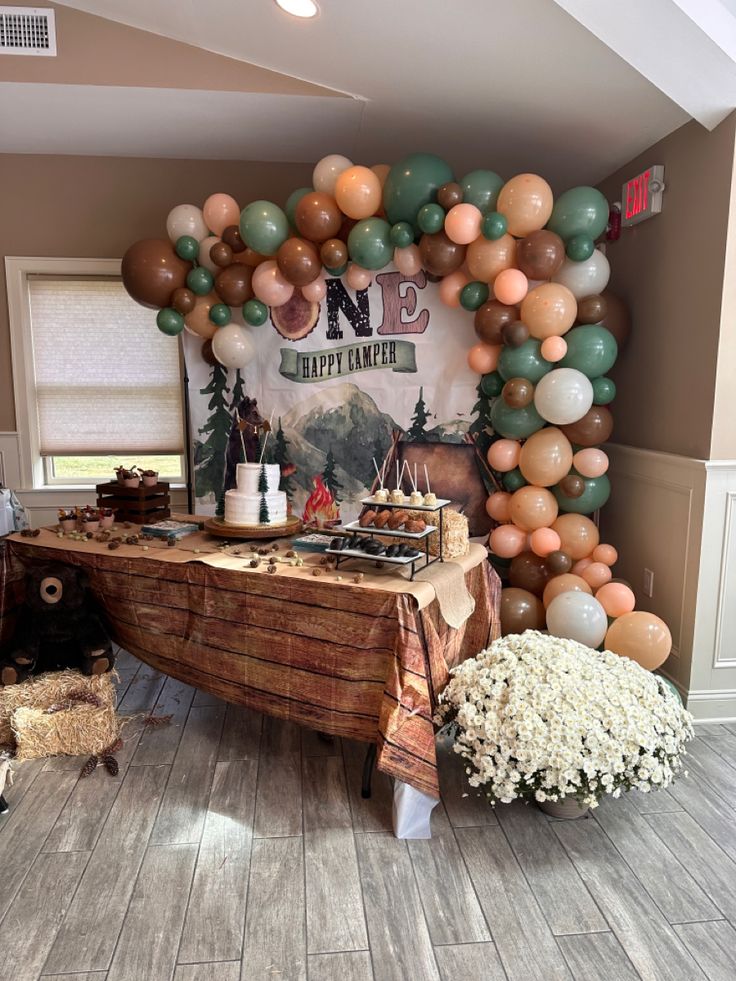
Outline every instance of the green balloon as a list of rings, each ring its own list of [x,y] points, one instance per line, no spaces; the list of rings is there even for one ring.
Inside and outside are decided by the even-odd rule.
[[[199,242],[192,236],[185,235],[178,238],[175,246],[175,250],[178,256],[184,260],[191,261],[197,258],[199,253]]]
[[[296,208],[300,200],[307,194],[312,192],[312,187],[301,187],[292,192],[287,199],[284,209],[288,221],[292,228],[296,229],[295,214]]]
[[[489,240],[496,240],[502,237],[507,231],[508,225],[506,217],[498,212],[492,211],[484,216],[481,225],[481,230],[483,237]]]
[[[608,476],[604,474],[600,477],[591,479],[585,479],[585,489],[580,497],[571,498],[562,493],[558,484],[551,489],[558,503],[560,510],[568,513],[589,514],[604,506],[610,495],[611,488]],[[574,468],[571,473],[576,474]]]
[[[202,296],[206,295],[212,290],[214,281],[212,275],[209,270],[202,266],[198,266],[189,271],[186,278],[186,282],[189,289],[196,294]]]
[[[504,474],[502,478],[504,489],[510,493],[513,493],[522,487],[527,485],[527,482],[523,476],[519,468],[515,468],[515,469]]]
[[[599,377],[592,380],[593,394],[594,395],[593,402],[598,405],[607,405],[615,399],[616,393],[616,386],[612,379],[605,377]]]
[[[475,311],[487,301],[489,296],[489,286],[485,283],[478,281],[472,281],[463,287],[460,294],[460,303],[463,308],[470,311]]]
[[[275,255],[279,247],[289,237],[289,223],[286,215],[282,209],[272,202],[264,200],[258,200],[246,206],[241,213],[240,222],[240,229],[241,235],[246,245],[255,251],[263,255],[271,256]]]
[[[431,203],[423,206],[417,214],[416,223],[419,229],[426,234],[433,234],[439,232],[444,226],[445,211],[439,204]]]
[[[534,338],[529,338],[518,347],[514,348],[505,345],[500,355],[498,365],[498,372],[505,382],[512,378],[525,378],[535,384],[552,369],[553,365],[541,356],[541,341]]]
[[[246,323],[252,326],[260,326],[266,322],[268,315],[268,307],[263,303],[256,299],[250,299],[243,306],[242,312]]]
[[[392,244],[398,248],[405,248],[414,243],[414,230],[412,225],[405,221],[400,221],[392,226],[390,235]]]
[[[463,202],[475,205],[484,214],[495,209],[499,193],[505,182],[499,175],[492,171],[479,169],[468,173],[460,182],[463,192]]]
[[[341,266],[332,268],[328,267],[325,267],[326,272],[331,276],[337,278],[343,276],[347,269],[347,262]]]
[[[576,262],[580,262],[585,261],[591,257],[595,249],[595,242],[591,236],[584,234],[573,235],[567,242],[566,247],[566,254],[569,259]]]
[[[556,233],[566,241],[577,235],[586,235],[595,240],[604,232],[607,226],[609,213],[609,205],[603,194],[595,188],[587,186],[580,186],[568,190],[558,197],[547,225],[548,229]]]
[[[505,383],[504,380],[497,371],[493,371],[482,376],[480,383],[482,394],[489,398],[496,398],[501,392]]]
[[[585,325],[574,328],[565,335],[567,350],[564,358],[558,363],[560,367],[577,369],[591,379],[604,375],[615,363],[618,351],[616,340],[608,330],[601,325]]]
[[[669,690],[677,699],[682,705],[682,698],[680,692],[671,680],[659,674],[655,675],[664,688]]]
[[[351,258],[360,266],[369,270],[379,270],[391,261],[393,254],[393,247],[390,236],[390,225],[384,219],[372,217],[358,222],[351,230],[348,237],[348,247]]]
[[[184,319],[182,315],[172,308],[164,308],[158,311],[156,319],[157,326],[161,332],[169,336],[175,336],[181,333],[184,328]]]
[[[394,165],[389,172],[383,190],[383,203],[390,224],[404,221],[414,225],[418,212],[424,205],[435,201],[438,189],[444,184],[453,181],[452,172],[448,164],[437,155],[426,153],[415,153],[406,157]]]
[[[496,398],[493,404],[490,417],[491,426],[496,433],[506,438],[514,439],[527,438],[545,425],[545,421],[538,413],[533,403],[523,408],[513,409],[508,406],[503,398]]]
[[[231,322],[231,311],[229,305],[222,303],[217,303],[212,306],[209,311],[209,317],[210,321],[219,327],[225,326]]]

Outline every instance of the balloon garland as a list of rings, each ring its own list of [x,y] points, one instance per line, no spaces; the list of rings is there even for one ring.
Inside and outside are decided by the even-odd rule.
[[[509,585],[502,592],[501,612],[503,633],[540,629],[627,656],[654,670],[670,653],[671,637],[665,623],[651,613],[635,610],[635,596],[627,583],[613,578],[616,549],[599,541],[598,529],[590,515],[605,504],[610,494],[607,454],[599,447],[611,436],[615,384],[607,376],[631,329],[625,305],[606,289],[610,273],[608,259],[596,243],[606,231],[610,208],[604,196],[593,187],[574,187],[555,199],[548,183],[536,174],[519,174],[506,181],[491,170],[476,170],[456,181],[448,164],[436,155],[415,152],[394,165],[361,166],[336,153],[322,158],[313,169],[312,186],[294,190],[282,208],[268,200],[255,200],[242,209],[229,194],[213,193],[200,208],[186,203],[173,208],[166,221],[167,239],[143,240],[129,247],[122,261],[123,285],[134,300],[157,310],[158,329],[173,337],[186,329],[206,341],[206,357],[230,368],[243,368],[256,354],[255,328],[265,323],[271,311],[292,302],[318,303],[326,296],[326,276],[344,276],[351,289],[366,290],[376,272],[392,262],[407,277],[423,270],[438,281],[442,302],[471,312],[479,342],[468,352],[468,366],[480,376],[479,394],[488,413],[478,440],[487,456],[490,493],[486,509],[496,525],[489,537],[491,560]]]

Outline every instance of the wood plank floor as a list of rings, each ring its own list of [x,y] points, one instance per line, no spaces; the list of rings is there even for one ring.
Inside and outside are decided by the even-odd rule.
[[[710,725],[698,729],[686,777],[665,793],[609,801],[583,820],[558,822],[516,803],[493,810],[467,790],[458,758],[444,748],[439,762],[444,799],[434,812],[432,841],[402,842],[392,837],[390,781],[376,773],[372,800],[360,798],[363,745],[345,740],[324,741],[317,734],[225,704],[159,674],[121,651],[119,692],[121,712],[172,714],[171,725],[139,732],[131,725],[115,780],[102,769],[78,783],[79,759],[23,764],[7,794],[11,810],[0,821],[0,977],[4,981],[438,981],[705,981],[736,979],[736,727]]]

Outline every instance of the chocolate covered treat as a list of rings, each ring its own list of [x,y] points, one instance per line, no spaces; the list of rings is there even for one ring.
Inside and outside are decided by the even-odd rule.
[[[413,506],[421,506],[424,502],[424,495],[416,489],[410,494],[410,498],[409,503]]]
[[[387,503],[389,499],[389,493],[387,489],[383,488],[379,488],[374,492],[373,498],[376,503]]]
[[[397,504],[403,504],[405,501],[405,496],[403,492],[400,488],[396,488],[390,492],[390,498],[392,503]]]

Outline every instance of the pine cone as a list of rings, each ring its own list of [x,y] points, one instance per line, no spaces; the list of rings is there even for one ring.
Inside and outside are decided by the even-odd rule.
[[[85,778],[91,775],[97,767],[99,761],[97,755],[91,755],[84,765],[80,773],[80,778]]]
[[[104,750],[103,756],[113,755],[114,754],[121,750],[124,744],[122,738],[117,738],[111,745]]]
[[[157,716],[149,715],[143,720],[144,727],[157,727],[169,724],[174,716],[171,714]]]
[[[68,694],[68,698],[70,702],[84,703],[92,705],[96,707],[100,707],[102,703],[99,697],[94,693],[81,688],[79,689],[75,689]]]
[[[109,774],[114,777],[118,775],[119,771],[119,766],[118,762],[113,755],[109,754],[103,755],[102,761]]]

